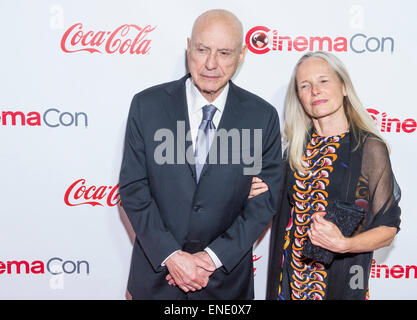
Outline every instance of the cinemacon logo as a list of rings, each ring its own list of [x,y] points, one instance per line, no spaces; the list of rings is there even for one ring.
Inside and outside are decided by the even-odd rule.
[[[74,261],[70,260],[65,260],[59,257],[53,257],[45,262],[41,260],[29,261],[25,260],[15,261],[17,260],[5,261],[0,261],[0,274],[42,274],[49,273],[53,275],[66,274],[90,274],[90,266],[88,262],[89,261],[81,260]]]
[[[388,278],[398,279],[402,278],[409,279],[417,279],[417,265],[404,265],[406,266],[398,265],[391,266],[380,264],[382,265],[376,264],[376,259],[372,259],[371,274],[371,278],[376,278],[378,279],[383,278],[387,279]]]
[[[127,53],[129,54],[144,55],[148,53],[151,47],[151,39],[149,39],[149,34],[157,28],[149,25],[143,27],[133,24],[124,24],[111,31],[101,30],[96,31],[92,30],[86,30],[82,23],[76,23],[67,29],[61,40],[61,49],[66,53],[72,53],[84,51],[91,53],[123,54]]]
[[[52,128],[76,126],[77,127],[88,127],[88,115],[84,112],[64,112],[56,108],[50,108],[41,113],[37,111],[24,112],[22,111],[1,111],[0,116],[0,124],[3,126],[23,126],[36,127],[44,125]]]
[[[386,112],[381,112],[376,109],[372,108],[367,108],[368,112],[375,121],[379,130],[382,132],[393,133],[398,133],[402,132],[407,133],[411,133],[415,131],[417,127],[417,123],[415,119],[409,118],[402,121],[395,117],[388,116]]]
[[[291,51],[312,51],[321,50],[325,51],[346,52],[349,50],[359,54],[367,52],[383,52],[387,51],[392,53],[394,50],[394,39],[390,37],[380,37],[368,36],[362,33],[358,33],[354,35],[349,39],[343,36],[332,37],[326,36],[299,36],[293,37],[279,34],[277,30],[272,30],[264,26],[257,26],[250,29],[247,33],[245,39],[246,44],[249,50],[256,54],[264,54],[270,51],[280,52]]]

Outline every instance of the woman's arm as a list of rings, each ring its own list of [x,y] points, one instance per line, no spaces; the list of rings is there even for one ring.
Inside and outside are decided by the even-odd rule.
[[[349,252],[353,253],[368,252],[387,246],[391,243],[397,233],[400,222],[399,216],[400,212],[398,205],[400,197],[400,191],[392,172],[387,145],[378,139],[372,138],[368,138],[364,146],[361,172],[368,182],[370,219],[370,227],[367,231],[356,234],[351,237],[344,237],[336,225],[324,219],[325,213],[321,214],[317,214],[313,216],[313,222],[308,233],[313,244],[323,247],[334,252],[343,253]]]
[[[256,196],[269,190],[268,186],[263,182],[263,180],[257,177],[253,177],[250,192],[248,198],[251,198]]]
[[[380,226],[375,228],[359,234],[351,238],[346,238],[346,252],[358,253],[363,252],[373,251],[380,248],[385,247],[390,245],[394,238],[397,232],[397,228],[393,227],[384,226]]]

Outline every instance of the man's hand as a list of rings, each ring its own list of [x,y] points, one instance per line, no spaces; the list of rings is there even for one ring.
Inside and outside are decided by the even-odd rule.
[[[207,285],[209,276],[214,272],[216,268],[213,262],[207,253],[202,251],[195,254],[190,254],[183,251],[179,251],[172,255],[165,263],[169,271],[169,275],[167,275],[166,280],[168,280],[169,284],[176,285],[182,289],[185,292],[200,290]]]

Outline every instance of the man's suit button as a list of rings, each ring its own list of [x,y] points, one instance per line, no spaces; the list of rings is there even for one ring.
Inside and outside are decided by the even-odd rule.
[[[200,206],[195,206],[193,207],[194,211],[198,212],[200,210]]]

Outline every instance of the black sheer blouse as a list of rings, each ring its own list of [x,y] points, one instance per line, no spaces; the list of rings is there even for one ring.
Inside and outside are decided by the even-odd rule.
[[[387,146],[376,137],[369,134],[360,134],[361,144],[357,147],[357,139],[351,132],[338,136],[325,138],[313,134],[305,151],[304,166],[310,169],[310,174],[304,175],[299,172],[293,172],[287,163],[285,170],[281,199],[281,207],[272,224],[267,290],[267,299],[366,299],[373,252],[337,254],[331,265],[324,265],[317,261],[310,261],[302,255],[303,242],[307,239],[306,231],[309,227],[311,215],[318,211],[325,211],[328,201],[340,200],[351,202],[364,208],[366,213],[355,234],[380,226],[396,227],[399,231],[400,219],[400,209],[398,205],[400,198],[400,191],[392,171]]]

